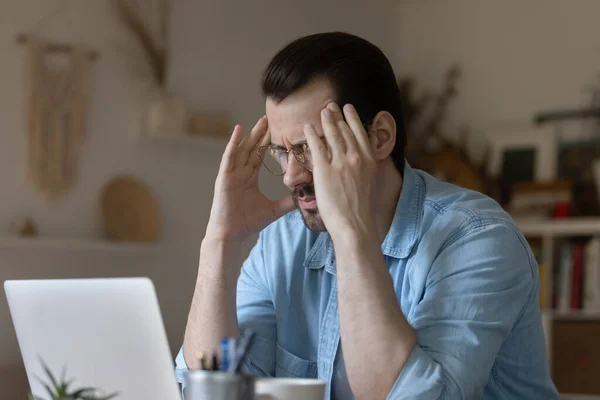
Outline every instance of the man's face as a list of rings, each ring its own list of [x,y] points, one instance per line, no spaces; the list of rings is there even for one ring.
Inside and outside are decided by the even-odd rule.
[[[326,107],[329,102],[334,101],[334,91],[327,80],[316,80],[289,96],[280,103],[276,103],[269,98],[266,102],[266,111],[272,144],[288,149],[293,145],[300,143],[306,143],[304,132],[304,125],[309,122],[314,126],[319,136],[324,136],[321,121],[321,110]],[[290,151],[288,158],[288,164],[286,173],[283,177],[283,181],[290,191],[296,205],[300,209],[305,225],[313,231],[326,231],[318,209],[318,202],[315,196],[312,173],[302,166]]]

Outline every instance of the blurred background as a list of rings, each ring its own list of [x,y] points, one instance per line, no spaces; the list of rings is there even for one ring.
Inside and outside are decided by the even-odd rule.
[[[234,123],[249,129],[265,111],[259,87],[261,71],[279,48],[302,35],[338,29],[359,35],[379,46],[391,60],[404,96],[409,137],[408,162],[439,177],[496,198],[516,218],[539,260],[541,281],[540,306],[543,310],[553,377],[561,393],[600,394],[600,383],[593,372],[600,370],[600,241],[600,222],[597,190],[600,180],[600,149],[597,138],[600,113],[600,85],[599,2],[595,0],[509,0],[504,2],[415,0],[346,1],[122,0],[0,0],[0,279],[149,276],[155,283],[173,355],[181,344],[196,274],[198,250],[208,219],[218,162]],[[27,383],[5,297],[0,295],[0,386],[4,399],[26,398]],[[271,198],[286,193],[279,179],[263,173],[260,185]],[[76,330],[78,321],[57,321]]]

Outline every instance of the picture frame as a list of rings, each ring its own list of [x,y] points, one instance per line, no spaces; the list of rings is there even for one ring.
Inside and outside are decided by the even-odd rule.
[[[492,148],[488,165],[488,174],[496,177],[503,176],[503,178],[513,182],[524,181],[549,182],[556,179],[557,169],[558,143],[558,133],[554,127],[547,125],[541,126],[522,127],[515,129],[491,132],[486,136]],[[511,166],[509,160],[516,164]],[[507,172],[514,176],[508,176]]]
[[[573,181],[573,201],[572,208],[573,216],[596,216],[600,215],[600,183],[597,176],[598,172],[595,165],[600,156],[600,140],[597,136],[573,138],[569,140],[564,140],[560,142],[558,150],[557,163],[557,174],[559,179],[567,179]]]

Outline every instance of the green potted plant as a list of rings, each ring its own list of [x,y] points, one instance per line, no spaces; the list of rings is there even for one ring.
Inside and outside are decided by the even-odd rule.
[[[107,400],[115,398],[118,394],[117,392],[107,395],[99,395],[99,389],[90,387],[84,387],[71,390],[72,380],[66,380],[66,372],[64,369],[61,379],[57,380],[43,360],[40,360],[49,381],[47,382],[42,382],[46,390],[49,397],[44,398],[30,393],[29,400]]]

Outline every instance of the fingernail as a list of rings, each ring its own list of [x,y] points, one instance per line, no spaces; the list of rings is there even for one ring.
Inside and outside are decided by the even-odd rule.
[[[348,111],[353,111],[354,108],[352,104],[346,104],[344,107],[345,110]]]
[[[324,116],[329,116],[327,117],[331,116],[331,110],[327,108],[326,108],[322,110],[322,112]]]
[[[339,106],[336,103],[332,102],[330,104],[329,102],[329,107],[332,111],[337,112],[341,111],[340,110]]]

